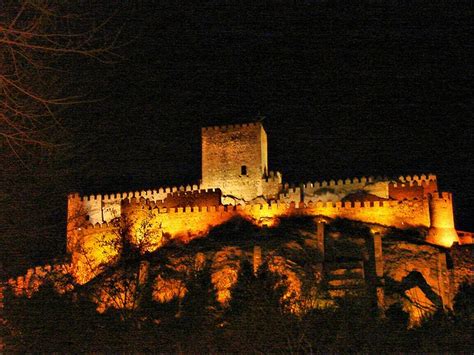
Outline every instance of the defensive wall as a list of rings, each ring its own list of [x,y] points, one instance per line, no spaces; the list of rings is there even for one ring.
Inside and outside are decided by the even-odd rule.
[[[164,232],[174,236],[182,237],[207,232],[208,228],[222,223],[236,215],[240,215],[250,219],[259,224],[268,219],[273,219],[279,216],[295,214],[305,214],[315,216],[320,215],[333,218],[339,217],[400,228],[419,227],[430,227],[431,223],[430,216],[430,199],[395,201],[360,202],[311,202],[307,204],[297,201],[286,203],[276,201],[266,204],[232,205],[204,206],[169,208],[161,208],[153,201],[132,199],[122,207],[124,212],[128,216],[139,214],[142,220],[151,213],[153,219],[160,223]],[[442,192],[434,201],[445,201],[451,194]]]
[[[400,176],[397,181],[391,181],[389,184],[389,195],[391,199],[395,199],[399,200],[421,198],[433,194],[438,191],[437,179],[435,175],[431,174],[427,176],[422,174],[419,178],[417,175],[413,176]]]
[[[163,187],[158,189],[135,191],[112,194],[102,194],[82,196],[76,193],[68,195],[68,220],[76,216],[83,215],[92,224],[108,222],[121,215],[121,205],[122,201],[134,198],[138,199],[143,198],[153,201],[162,201],[163,206],[174,205],[175,208],[180,199],[183,202],[183,193],[189,197],[191,194],[192,205],[212,205],[215,199],[218,189],[209,189],[207,190],[201,189],[199,185],[188,185],[177,187]]]
[[[268,175],[262,178],[262,195],[267,199],[278,199],[279,193],[282,189],[282,174],[279,172],[270,171]]]
[[[167,208],[160,207],[158,202],[147,200],[143,197],[126,199],[122,207],[123,218],[128,224],[127,229],[134,245],[139,245],[142,252],[155,250],[170,240],[177,239],[185,243],[195,238],[203,236],[212,228],[226,222],[236,216],[241,216],[258,225],[271,226],[278,222],[278,217],[299,214],[314,216],[338,217],[399,228],[421,227],[430,228],[430,232],[433,238],[431,242],[442,245],[450,238],[451,242],[457,237],[452,219],[451,224],[443,219],[450,212],[448,207],[451,197],[450,193],[443,193],[420,200],[361,202],[310,202],[306,204],[302,202],[293,202],[289,203],[273,202],[267,204],[203,206]],[[88,268],[88,272],[99,264],[110,262],[119,252],[110,247],[118,237],[119,227],[112,223],[94,224],[84,221],[82,226],[71,226],[68,235],[68,247],[72,255],[73,264],[77,267],[76,275],[85,275],[84,268]],[[429,214],[435,212],[435,219],[433,222]],[[440,212],[436,211],[440,207],[445,208]],[[436,232],[431,232],[434,227]]]
[[[310,201],[307,208],[309,214],[314,215],[323,215],[333,218],[340,217],[364,222],[396,227],[404,229],[411,227],[430,227],[430,221],[428,199],[420,201],[416,200],[412,201],[400,201],[352,202],[348,201],[344,202],[318,202],[314,203]]]
[[[284,184],[282,189],[278,196],[278,201],[282,203],[286,203],[288,204],[294,201],[302,201],[301,194],[301,187],[290,186],[289,184]]]
[[[348,194],[353,192],[362,190],[382,198],[388,198],[388,181],[381,178],[375,178],[371,176],[367,178],[366,177],[342,180],[343,179],[318,182],[310,182],[301,185],[302,190],[303,200],[306,203],[310,201],[315,201],[319,200],[325,202],[334,202],[339,201]]]
[[[382,198],[399,200],[408,199],[421,198],[437,191],[438,189],[436,176],[432,174],[423,175],[405,176],[401,176],[396,179],[390,179],[386,177],[373,177],[373,176],[349,179],[332,180],[319,182],[310,182],[301,185],[303,200],[306,203],[312,200],[314,201],[318,199],[324,202],[333,201],[340,201],[344,196],[357,191],[364,191]]]
[[[0,289],[8,286],[15,296],[20,297],[26,297],[30,298],[45,282],[50,282],[57,292],[63,293],[71,289],[67,282],[67,275],[69,275],[72,269],[71,264],[67,263],[58,263],[58,264],[38,266],[28,269],[24,275],[10,278],[5,282],[3,287],[0,283]],[[2,307],[0,305],[0,312]]]
[[[432,193],[438,190],[437,181],[437,176],[433,174],[429,174],[427,175],[423,174],[419,176],[417,175],[398,176],[398,182],[404,183],[410,186],[418,185],[424,187],[426,193]]]

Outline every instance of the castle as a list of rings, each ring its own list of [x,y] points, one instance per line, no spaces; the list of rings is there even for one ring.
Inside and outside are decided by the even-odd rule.
[[[253,123],[202,128],[202,180],[197,185],[103,195],[81,196],[74,194],[68,195],[67,249],[69,256],[63,263],[30,269],[25,275],[10,279],[7,283],[19,295],[31,296],[48,277],[56,280],[56,275],[71,275],[75,285],[86,284],[119,260],[126,242],[141,254],[153,252],[173,241],[183,244],[208,235],[214,228],[233,221],[245,221],[259,227],[258,238],[244,248],[230,245],[203,253],[190,251],[190,260],[196,270],[206,263],[211,265],[217,300],[224,305],[228,302],[233,285],[237,282],[241,259],[252,264],[255,275],[264,264],[272,272],[287,276],[282,279],[295,312],[321,300],[303,292],[303,282],[308,283],[308,290],[323,287],[329,300],[367,291],[379,309],[383,310],[397,302],[403,303],[413,325],[437,309],[452,309],[454,297],[463,282],[472,282],[472,233],[456,231],[454,224],[452,194],[447,192],[439,192],[436,175],[407,176],[394,179],[366,177],[334,181],[310,182],[291,187],[282,182],[282,173],[268,170],[267,137],[261,122]],[[279,239],[282,249],[292,254],[314,255],[301,265],[272,248],[271,244],[265,244],[272,232],[287,234],[279,228],[281,221],[294,218],[314,221],[317,229],[306,230],[298,242],[289,235]],[[166,279],[159,275],[155,281],[167,296],[157,292],[157,300],[185,297],[171,286],[183,284],[188,276],[181,280]],[[338,221],[360,221],[369,232],[362,236],[353,230],[342,233],[334,228]],[[140,262],[140,277],[146,278],[148,261]],[[416,239],[403,237],[403,230],[417,231]],[[58,284],[58,292],[69,292],[75,286]],[[103,305],[108,302],[106,298],[94,300]],[[172,270],[189,270],[182,265]],[[346,245],[345,249],[338,249],[337,245]],[[219,274],[225,279],[216,282]],[[386,281],[393,285],[386,290]]]
[[[81,196],[72,193],[68,198],[68,216],[67,247],[79,279],[89,279],[82,270],[86,264],[90,266],[91,260],[84,257],[90,255],[96,265],[113,258],[114,251],[103,252],[107,247],[103,240],[114,240],[118,228],[117,219],[127,219],[134,243],[141,243],[144,250],[153,251],[171,239],[189,240],[204,235],[212,228],[238,215],[253,221],[257,225],[270,226],[277,222],[279,216],[302,214],[313,216],[339,217],[363,222],[404,229],[417,228],[427,230],[426,242],[445,247],[449,247],[460,240],[454,225],[452,193],[439,192],[436,175],[402,176],[396,179],[366,177],[334,181],[310,182],[293,187],[283,183],[281,173],[268,170],[267,136],[261,122],[243,124],[205,127],[201,130],[202,146],[202,179],[200,184],[169,188],[104,195]],[[149,227],[147,231],[143,231],[144,220]]]

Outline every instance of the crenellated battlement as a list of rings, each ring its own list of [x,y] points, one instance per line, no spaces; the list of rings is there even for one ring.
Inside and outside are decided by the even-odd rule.
[[[425,197],[438,191],[438,187],[436,177],[435,175],[430,174],[428,176],[422,174],[420,178],[418,175],[412,176],[401,176],[396,180],[391,180],[388,186],[390,198],[400,200],[408,198],[408,199],[419,198]]]
[[[210,188],[208,189],[187,190],[181,190],[181,189],[175,192],[172,192],[172,194],[178,196],[182,196],[199,195],[208,193],[212,193],[220,191],[220,189],[218,188]]]
[[[289,183],[285,183],[283,186],[283,190],[281,194],[286,196],[286,195],[295,193],[299,193],[301,189],[300,188],[300,187],[288,184]]]
[[[202,189],[193,189],[198,186],[194,184],[192,188],[190,188],[189,185],[186,187],[182,186],[178,188],[174,187],[165,189],[164,191],[158,189],[160,195],[164,195],[165,198],[172,197],[196,197],[203,196],[207,194],[220,193],[220,189],[216,188]],[[153,201],[163,201],[166,199],[161,199],[155,198],[156,194],[154,193],[151,194],[147,192],[135,193],[134,194],[130,193],[120,199],[123,201],[130,200],[134,199],[137,200],[143,199]],[[154,192],[158,190],[153,190]],[[150,199],[150,195],[152,196]]]
[[[79,199],[82,201],[97,201],[110,202],[120,200],[130,199],[134,197],[138,198],[142,197],[150,199],[158,199],[159,196],[165,196],[171,193],[180,192],[194,192],[198,193],[209,192],[216,190],[214,189],[200,189],[199,185],[193,185],[166,187],[161,187],[157,189],[125,192],[119,193],[121,192],[103,195],[101,194],[80,196],[78,193],[73,193],[68,195],[68,199]]]
[[[389,184],[394,187],[419,187],[417,186],[423,187],[431,185],[436,186],[437,186],[437,181],[435,180],[429,180],[421,181],[413,180],[411,181],[407,181],[403,182],[399,181],[391,181]]]
[[[241,123],[237,124],[221,125],[222,126],[216,125],[212,126],[202,127],[202,131],[224,131],[232,129],[238,129],[248,127],[256,127],[261,126],[261,122],[252,122],[248,123]]]
[[[398,177],[398,181],[404,182],[406,183],[410,183],[410,185],[415,183],[419,185],[426,184],[437,181],[437,176],[433,174],[429,174],[427,175],[423,174],[419,176],[417,175],[409,176],[411,175],[404,176],[400,176]]]
[[[133,198],[127,203],[127,207],[140,209],[147,208],[157,213],[169,213],[173,214],[186,213],[215,212],[232,212],[241,211],[264,210],[273,210],[275,209],[282,210],[295,208],[300,209],[311,209],[315,208],[330,209],[360,209],[394,208],[398,208],[401,206],[405,206],[417,208],[427,204],[427,199],[420,200],[418,199],[398,201],[391,200],[381,201],[342,201],[334,202],[310,201],[306,203],[296,200],[287,201],[283,202],[279,201],[271,201],[266,204],[259,203],[243,205],[226,205],[204,206],[191,206],[171,208],[161,208],[157,206],[154,201]],[[92,228],[99,228],[103,226],[110,226],[113,224],[97,224]]]
[[[102,229],[108,229],[115,228],[118,226],[114,223],[110,222],[104,222],[102,223],[98,223],[92,224],[94,223],[88,223],[78,228],[78,230],[86,232],[90,230],[94,230],[96,231]]]
[[[386,178],[369,176],[368,178],[364,176],[360,178],[356,177],[352,179],[348,178],[344,180],[340,179],[336,180],[310,182],[301,185],[303,202],[307,203],[311,200],[333,201],[333,202],[342,200],[352,194],[359,194],[363,192],[368,195],[382,199],[387,199],[389,195],[388,179]]]
[[[186,242],[196,237],[205,235],[213,227],[221,224],[236,216],[243,216],[258,225],[272,225],[279,222],[279,217],[294,214],[305,214],[309,216],[325,216],[331,218],[342,218],[400,228],[419,227],[430,227],[430,240],[440,245],[448,245],[457,239],[454,228],[451,192],[438,192],[437,177],[433,174],[411,175],[395,177],[367,176],[309,182],[295,186],[284,183],[280,172],[268,170],[267,136],[261,122],[203,127],[201,132],[202,148],[202,176],[201,185],[162,187],[157,189],[82,196],[76,193],[68,195],[68,251],[75,255],[76,264],[80,264],[79,250],[82,245],[101,249],[100,238],[108,237],[112,241],[116,234],[117,218],[125,218],[133,225],[129,235],[138,241],[144,222],[152,228],[153,248],[159,248],[165,239],[177,239]]]
[[[303,189],[313,188],[332,187],[340,187],[349,186],[357,184],[369,184],[377,182],[382,182],[384,181],[392,183],[395,186],[400,183],[405,184],[409,184],[410,186],[417,185],[421,186],[431,184],[436,184],[437,180],[436,175],[432,174],[427,175],[423,174],[419,176],[418,175],[410,176],[411,175],[404,176],[400,176],[395,179],[391,179],[387,177],[376,176],[378,177],[370,176],[366,177],[366,176],[342,179],[336,180],[332,179],[328,181],[327,180],[311,182],[304,183],[301,185]]]
[[[413,207],[417,207],[422,205],[421,201],[416,199],[415,200],[393,201],[394,200],[378,201],[349,201],[327,202],[318,201],[316,202],[310,202],[306,205],[309,207],[324,208],[341,208],[348,209],[352,208],[359,209],[364,208],[393,207],[397,207],[401,205],[407,205]]]
[[[156,189],[81,196],[77,193],[68,195],[67,251],[71,254],[73,274],[77,282],[85,283],[95,276],[102,265],[115,262],[120,253],[121,236],[119,226],[126,222],[127,239],[142,252],[152,252],[172,241],[183,243],[205,236],[215,227],[223,224],[236,217],[241,217],[258,226],[274,226],[281,222],[281,217],[303,215],[313,218],[344,218],[361,222],[403,229],[410,228],[428,228],[427,242],[448,247],[459,240],[454,225],[452,194],[447,192],[438,192],[437,178],[435,174],[410,175],[391,178],[368,176],[310,182],[296,186],[283,183],[282,173],[268,170],[267,136],[261,122],[203,127],[201,133],[202,147],[202,172],[200,185],[161,187]]]
[[[278,200],[284,203],[290,203],[293,201],[301,201],[301,187],[291,186],[287,183],[285,183],[281,191],[278,196]]]
[[[79,193],[75,192],[73,193],[69,193],[68,196],[68,200],[76,200],[81,199],[81,195],[80,197]]]
[[[452,202],[452,193],[448,192],[436,192],[430,195],[433,201],[434,200],[441,200],[448,201]]]
[[[328,181],[327,180],[311,182],[306,183],[301,185],[303,189],[315,188],[315,189],[319,188],[328,187],[338,187],[351,186],[355,184],[363,184],[372,183],[376,181],[383,181],[383,178],[376,178],[372,176],[367,177],[363,176],[361,177],[347,178],[344,180],[340,179],[336,180],[332,179]]]
[[[263,179],[267,182],[272,182],[272,181],[276,182],[280,182],[280,184],[282,179],[282,175],[280,172],[276,171],[270,171],[267,176],[266,175]]]
[[[171,207],[160,207],[159,202],[158,202],[143,198],[137,199],[134,196],[132,199],[123,201],[123,206],[129,210],[138,208],[141,209],[147,208],[148,210],[152,210],[159,213],[172,213],[195,212],[203,212],[224,211],[228,211],[232,208],[238,206],[230,205],[222,205],[200,206]]]
[[[267,204],[258,203],[242,205],[240,204],[234,205],[230,204],[226,205],[200,206],[191,206],[171,208],[162,208],[156,205],[154,201],[148,200],[141,198],[140,199],[132,198],[129,202],[125,202],[125,205],[129,208],[140,208],[138,209],[148,208],[158,213],[169,213],[173,214],[182,213],[216,212],[226,212],[247,211],[259,209],[260,210],[290,208],[290,205],[295,205],[297,209],[307,207],[299,201],[284,202],[276,201],[271,201]]]
[[[62,293],[72,290],[73,286],[65,282],[65,276],[71,273],[72,265],[68,263],[58,263],[53,265],[48,264],[31,268],[28,269],[25,274],[16,277],[10,278],[6,281],[6,283],[14,293],[17,296],[24,296],[31,298],[33,294],[39,291],[40,287],[44,285],[45,281],[53,285],[57,292]]]
[[[279,195],[277,201],[272,201],[268,204],[227,205],[213,204],[197,205],[191,199],[189,204],[169,207],[164,205],[164,200],[157,200],[147,196],[153,195],[146,191],[107,195],[96,195],[81,197],[77,194],[68,195],[70,200],[78,200],[82,202],[101,201],[119,201],[122,207],[121,214],[131,210],[144,209],[150,210],[155,214],[168,214],[172,215],[204,213],[242,213],[247,214],[258,209],[262,212],[278,210],[282,213],[292,208],[309,211],[314,210],[333,211],[350,211],[350,215],[355,215],[359,212],[363,213],[367,210],[375,211],[379,210],[396,211],[405,208],[422,211],[427,208],[428,201],[427,197],[399,200],[369,201],[326,201],[318,200],[316,195],[314,200],[309,197],[304,201],[300,200],[301,188],[284,184],[282,191]],[[169,197],[197,197],[220,192],[218,189],[194,190],[190,187],[170,188]],[[91,223],[86,221],[80,228],[86,232],[113,228],[115,224],[95,220]],[[453,194],[446,192],[437,192],[429,195],[432,203],[445,201],[451,203]],[[348,178],[344,183],[339,182],[329,183],[328,186],[348,184]],[[361,178],[353,181],[365,181],[365,179]],[[375,222],[379,217],[373,216]],[[429,226],[429,222],[421,224]],[[376,181],[369,178],[366,181]],[[421,217],[425,212],[420,212]]]

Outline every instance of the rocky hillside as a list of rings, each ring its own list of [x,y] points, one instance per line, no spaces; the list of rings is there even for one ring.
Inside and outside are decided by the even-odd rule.
[[[196,332],[188,328],[192,323],[208,329],[217,329],[234,334],[248,328],[253,330],[246,338],[276,336],[266,325],[278,321],[278,340],[285,336],[285,323],[300,324],[305,319],[327,319],[331,313],[353,317],[349,314],[356,309],[357,317],[375,322],[381,319],[397,319],[401,327],[420,325],[423,320],[442,309],[449,311],[454,303],[454,294],[462,282],[471,280],[472,260],[458,250],[453,258],[448,250],[424,243],[424,230],[404,231],[340,219],[332,220],[299,216],[288,218],[281,218],[277,226],[260,228],[245,219],[237,218],[215,228],[207,235],[187,243],[171,242],[153,253],[142,254],[131,245],[124,246],[119,260],[85,285],[76,284],[70,274],[70,266],[66,263],[32,269],[25,275],[9,280],[2,292],[9,297],[10,303],[5,302],[6,314],[15,315],[15,305],[20,302],[22,310],[28,309],[45,297],[45,290],[51,290],[46,298],[70,302],[67,313],[73,309],[90,310],[86,318],[102,322],[110,317],[126,324],[158,330],[179,328],[183,331]],[[14,316],[10,322],[7,317],[2,320],[11,333],[17,332],[19,326]],[[455,264],[460,260],[464,261],[458,269]],[[287,346],[275,342],[275,346]],[[256,325],[260,330],[255,334]]]

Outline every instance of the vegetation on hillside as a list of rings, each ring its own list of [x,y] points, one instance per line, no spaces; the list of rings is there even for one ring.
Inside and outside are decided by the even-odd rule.
[[[391,351],[416,352],[467,351],[472,348],[473,286],[464,285],[455,301],[454,314],[437,313],[417,328],[407,329],[408,316],[400,306],[392,306],[382,318],[364,298],[347,297],[309,307],[307,302],[295,302],[298,296],[287,292],[301,293],[300,301],[312,295],[321,300],[327,300],[327,292],[323,286],[307,287],[316,284],[307,279],[316,275],[310,266],[322,258],[309,243],[315,230],[314,220],[299,216],[294,219],[282,219],[278,227],[260,230],[246,220],[236,219],[213,230],[207,238],[195,240],[186,245],[171,244],[141,258],[128,256],[115,266],[89,283],[70,292],[59,296],[52,285],[46,284],[29,299],[5,294],[4,317],[7,321],[1,335],[8,351],[83,352],[107,351],[114,352],[123,351],[194,352],[344,352],[348,351],[375,352]],[[343,220],[335,220],[327,225],[327,233],[336,236],[336,242],[329,244],[327,252],[349,259],[363,256],[364,252],[359,243],[341,242],[350,234],[355,241],[370,237],[371,230],[364,224]],[[120,294],[118,284],[125,282],[134,305],[128,308],[98,303],[94,296],[107,295],[110,299]],[[274,258],[262,263],[258,273],[254,271],[249,254],[257,244]],[[147,268],[147,282],[140,283],[140,272],[145,264]],[[305,308],[305,312],[290,312],[294,304]],[[283,264],[272,263],[271,260],[282,260]],[[219,292],[223,292],[224,298],[218,298]]]

